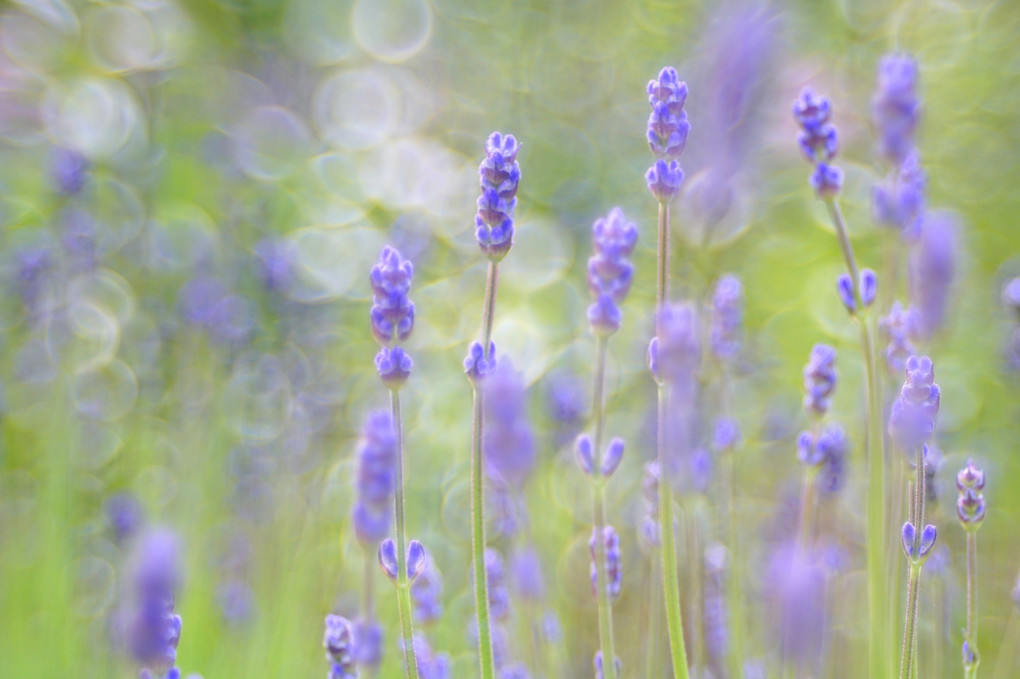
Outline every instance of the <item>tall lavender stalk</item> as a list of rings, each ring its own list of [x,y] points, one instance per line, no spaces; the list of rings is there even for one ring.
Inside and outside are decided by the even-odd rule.
[[[867,269],[859,270],[837,199],[844,176],[840,168],[830,165],[838,150],[838,136],[835,126],[830,123],[832,109],[830,101],[806,88],[793,106],[793,115],[802,129],[798,141],[806,159],[816,167],[809,180],[818,197],[825,202],[836,232],[847,270],[837,282],[840,297],[859,329],[861,351],[866,376],[867,402],[866,418],[868,483],[867,498],[867,548],[866,552],[869,616],[869,658],[870,676],[876,677],[889,675],[886,621],[886,587],[883,555],[885,514],[884,499],[884,441],[881,431],[881,408],[877,382],[873,330],[867,309],[874,301],[877,283],[874,273]]]
[[[656,338],[652,343],[680,339],[667,337],[665,323],[678,314],[667,312],[669,293],[668,279],[669,275],[670,203],[678,193],[684,175],[677,160],[684,149],[690,127],[684,107],[687,95],[687,84],[679,80],[676,69],[667,66],[661,70],[657,79],[649,82],[647,90],[652,113],[649,118],[647,136],[650,148],[657,160],[646,174],[648,188],[658,202],[656,313]],[[684,639],[677,570],[672,488],[668,477],[673,466],[668,457],[667,423],[670,411],[670,392],[667,381],[656,376],[658,384],[657,450],[661,477],[659,485],[659,520],[663,586],[674,679],[687,679],[689,672]]]
[[[956,482],[959,493],[957,504],[957,515],[967,539],[967,587],[966,591],[967,613],[962,650],[963,667],[965,679],[975,679],[980,660],[977,642],[977,553],[976,534],[982,523],[986,512],[983,490],[985,482],[984,472],[969,460],[967,466],[957,474]]]
[[[803,370],[803,382],[805,389],[804,408],[813,418],[812,427],[800,433],[797,442],[798,458],[805,468],[801,500],[799,543],[801,549],[807,549],[810,536],[816,477],[822,467],[832,456],[832,451],[842,449],[844,437],[842,428],[833,423],[822,429],[822,420],[828,412],[839,375],[835,369],[836,349],[824,344],[816,344],[812,349],[808,362]]]
[[[588,263],[588,287],[594,301],[587,311],[590,328],[596,339],[594,386],[593,393],[594,441],[586,435],[579,437],[577,444],[578,461],[583,471],[591,477],[593,489],[592,505],[593,519],[593,576],[598,608],[600,639],[600,653],[595,660],[596,676],[616,679],[618,662],[614,650],[611,598],[611,584],[608,574],[610,569],[607,560],[607,534],[614,529],[606,523],[605,484],[621,461],[624,447],[622,439],[613,439],[603,456],[602,450],[606,416],[604,392],[607,347],[608,339],[620,328],[621,312],[618,306],[627,297],[633,276],[633,268],[628,258],[638,240],[635,224],[627,222],[622,210],[617,207],[604,219],[597,220],[593,226],[593,254]],[[607,658],[612,658],[613,662],[603,662]]]
[[[392,430],[395,443],[395,453],[393,457],[394,483],[394,510],[396,534],[396,546],[390,538],[380,545],[380,562],[385,552],[395,552],[395,562],[392,569],[384,562],[383,567],[389,574],[397,589],[405,669],[408,679],[418,679],[418,669],[413,640],[413,627],[409,589],[412,580],[405,526],[403,467],[403,439],[399,390],[406,383],[412,368],[412,361],[399,344],[409,337],[413,329],[415,308],[408,295],[413,274],[413,265],[394,248],[388,246],[383,248],[379,261],[370,271],[370,280],[373,292],[373,305],[370,312],[372,333],[382,346],[374,361],[381,380],[390,391]]]
[[[914,455],[915,476],[910,517],[903,525],[901,533],[902,545],[909,564],[908,587],[904,633],[900,669],[900,679],[911,677],[915,660],[915,634],[919,585],[922,565],[930,554],[937,537],[936,527],[925,523],[926,490],[925,455],[926,444],[933,432],[935,420],[940,404],[940,389],[934,382],[933,362],[926,356],[911,356],[906,363],[905,370],[906,378],[898,398],[892,406],[889,421],[890,435],[904,451]]]
[[[181,582],[179,544],[175,534],[165,530],[153,530],[141,536],[135,548],[130,568],[130,608],[125,619],[125,637],[127,648],[140,668],[140,679],[153,679],[158,676],[167,679],[179,679],[180,672],[176,665],[177,649],[182,627],[181,617],[174,612],[176,594]]]
[[[326,616],[323,645],[326,650],[326,658],[330,665],[329,679],[357,679],[358,675],[355,659],[356,641],[352,625],[347,619],[341,616],[331,614]]]
[[[484,426],[484,393],[480,387],[486,373],[494,363],[494,346],[491,339],[498,279],[498,265],[513,245],[514,225],[513,217],[520,176],[520,170],[516,157],[520,146],[514,136],[493,132],[486,142],[486,155],[479,167],[481,194],[477,201],[476,238],[480,248],[489,260],[485,296],[483,305],[481,339],[472,343],[464,362],[465,371],[473,386],[473,417],[471,489],[473,575],[481,675],[481,679],[494,679],[494,666],[485,557],[484,481],[485,477],[483,452]]]

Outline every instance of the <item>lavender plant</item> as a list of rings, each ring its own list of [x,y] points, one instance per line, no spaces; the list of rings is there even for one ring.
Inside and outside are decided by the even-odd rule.
[[[977,549],[976,536],[985,516],[986,510],[983,492],[985,481],[984,472],[971,461],[956,475],[956,483],[959,494],[957,505],[957,516],[966,535],[967,569],[966,601],[967,605],[966,624],[962,646],[962,655],[965,679],[975,679],[980,660],[978,649],[977,602]]]
[[[358,675],[355,660],[355,639],[352,625],[347,619],[341,616],[331,614],[326,616],[323,645],[326,650],[326,658],[330,665],[329,679],[357,679]]]
[[[660,474],[675,472],[675,461],[669,459],[669,439],[668,434],[671,392],[692,385],[693,377],[680,368],[684,363],[684,346],[698,339],[689,331],[698,325],[693,310],[686,307],[669,308],[669,277],[670,203],[679,190],[684,175],[677,159],[684,150],[690,127],[684,107],[688,90],[686,83],[680,80],[674,67],[666,67],[661,70],[657,79],[649,82],[647,90],[652,113],[649,118],[647,136],[650,148],[656,160],[646,174],[647,187],[658,202],[656,313],[656,333],[649,350],[650,367],[658,385],[658,419],[657,448]],[[670,482],[659,482],[659,528],[663,586],[673,671],[675,679],[686,679],[689,675],[679,595],[673,515],[673,498]],[[675,384],[658,374],[658,343],[663,344],[667,358],[665,364]],[[693,408],[693,403],[676,403],[681,408]]]
[[[906,363],[905,370],[906,378],[900,393],[890,412],[889,427],[890,435],[906,454],[914,456],[914,473],[913,496],[908,521],[904,523],[901,533],[902,544],[909,565],[908,590],[900,674],[901,679],[910,678],[915,660],[915,632],[918,591],[922,565],[932,551],[938,533],[934,525],[924,523],[926,502],[925,447],[934,430],[935,419],[940,405],[940,389],[934,382],[933,362],[926,356],[911,356]]]
[[[609,338],[619,329],[622,315],[618,305],[623,302],[629,290],[633,276],[633,268],[628,258],[637,241],[637,228],[627,220],[619,207],[612,209],[606,218],[596,220],[592,230],[594,255],[588,260],[588,288],[593,301],[587,312],[590,328],[596,339],[593,398],[594,438],[583,435],[577,440],[577,456],[581,468],[592,480],[593,537],[591,541],[593,586],[598,603],[600,640],[600,654],[595,663],[597,676],[603,675],[601,658],[612,657],[614,662],[604,664],[604,674],[609,679],[616,679],[618,664],[614,650],[611,602],[614,578],[610,578],[609,543],[616,539],[614,530],[606,521],[605,484],[619,465],[625,445],[621,439],[612,439],[603,455],[602,449],[606,415],[604,392],[607,347]],[[619,551],[617,546],[616,557],[618,562]],[[602,534],[605,539],[595,539]]]
[[[179,544],[176,536],[167,530],[155,529],[142,536],[135,548],[130,568],[130,600],[126,618],[125,639],[129,652],[140,667],[140,679],[179,679],[180,672],[176,665],[177,649],[182,627],[181,617],[174,612],[176,595],[181,582]]]
[[[413,274],[413,265],[389,245],[381,251],[379,262],[369,272],[374,301],[370,311],[371,330],[382,347],[374,360],[381,382],[390,390],[391,418],[388,423],[392,429],[393,451],[393,485],[396,544],[389,537],[379,545],[379,558],[384,570],[396,586],[406,673],[409,679],[417,679],[419,673],[415,653],[410,588],[412,582],[424,566],[424,550],[416,540],[406,543],[405,530],[403,454],[403,440],[399,391],[406,382],[412,369],[412,361],[399,344],[409,337],[413,329],[415,308],[408,295]],[[386,484],[377,483],[376,496],[383,496]],[[384,430],[387,423],[383,417],[373,424]],[[385,432],[375,432],[379,438],[385,438]],[[371,511],[364,504],[366,514]]]
[[[837,281],[838,295],[859,329],[861,351],[866,377],[867,401],[866,427],[868,483],[867,512],[867,570],[869,617],[869,664],[871,677],[888,675],[885,620],[885,577],[883,555],[885,517],[884,496],[884,459],[880,399],[875,373],[876,366],[873,331],[867,309],[874,301],[877,285],[876,275],[869,270],[859,270],[837,198],[842,186],[843,174],[841,169],[831,164],[839,149],[837,128],[831,123],[832,106],[829,100],[806,87],[793,106],[793,116],[801,128],[798,141],[804,156],[816,168],[809,180],[816,194],[826,205],[842,251],[847,270]]]
[[[513,245],[514,225],[513,219],[521,173],[516,158],[520,147],[515,136],[494,131],[486,141],[486,155],[479,167],[481,194],[477,202],[476,237],[480,248],[488,260],[487,280],[482,315],[481,339],[471,344],[464,362],[465,371],[472,384],[474,396],[471,471],[472,552],[479,659],[482,679],[495,679],[489,610],[489,599],[485,566],[485,505],[484,492],[485,464],[483,454],[485,404],[481,384],[495,362],[494,345],[491,340],[498,280],[498,265]]]

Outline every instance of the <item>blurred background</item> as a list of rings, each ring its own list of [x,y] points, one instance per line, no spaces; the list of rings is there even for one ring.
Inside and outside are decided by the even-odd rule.
[[[443,580],[443,614],[425,628],[433,648],[450,654],[454,676],[474,676],[468,510],[471,391],[460,363],[479,326],[486,266],[473,237],[478,166],[491,130],[515,133],[522,143],[516,243],[502,265],[494,340],[524,374],[538,457],[529,479],[493,516],[492,540],[509,558],[528,544],[545,582],[538,592],[512,583],[511,647],[535,677],[588,677],[598,635],[588,577],[590,488],[569,451],[588,420],[594,344],[587,327],[585,270],[593,221],[618,204],[639,229],[634,285],[609,354],[609,433],[627,438],[628,452],[609,489],[609,514],[621,537],[624,584],[616,608],[617,650],[630,677],[660,665],[667,646],[648,639],[654,561],[641,537],[643,465],[654,457],[654,387],[644,362],[654,298],[656,205],[646,189],[646,82],[669,64],[690,84],[685,186],[674,207],[674,295],[705,303],[722,272],[741,276],[746,296],[745,339],[734,376],[733,411],[744,434],[735,462],[746,598],[747,658],[751,667],[773,666],[770,551],[791,529],[801,478],[793,439],[803,426],[801,369],[814,342],[829,342],[839,350],[840,383],[832,409],[851,439],[844,488],[819,503],[820,526],[833,545],[821,676],[863,676],[866,632],[863,566],[863,388],[856,332],[833,291],[842,260],[824,208],[809,188],[789,108],[805,84],[831,97],[842,141],[843,205],[860,261],[881,272],[906,246],[871,219],[871,188],[887,171],[877,157],[869,106],[880,56],[901,49],[918,59],[923,112],[917,141],[928,172],[928,205],[952,211],[955,239],[945,323],[924,342],[942,389],[935,516],[945,550],[922,590],[921,644],[932,676],[957,676],[963,620],[964,535],[954,517],[954,473],[972,456],[987,472],[988,517],[979,535],[981,674],[1008,677],[1020,672],[1020,619],[1010,595],[1020,564],[1020,459],[1018,453],[1020,314],[1001,290],[1020,270],[1020,50],[1020,5],[1005,0],[734,2],[499,2],[448,0],[8,0],[0,17],[0,677],[136,677],[119,628],[132,537],[155,525],[178,534],[184,573],[176,607],[183,620],[178,667],[203,677],[312,677],[327,673],[320,640],[326,612],[357,617],[364,559],[350,525],[357,436],[365,414],[388,403],[373,366],[368,271],[387,242],[415,263],[416,330],[406,346],[416,365],[404,395],[409,536],[423,540]],[[386,634],[380,677],[402,677],[392,588],[377,576],[377,603]],[[705,368],[703,409],[710,414],[718,375]],[[903,276],[879,301],[908,300]],[[713,506],[713,480],[692,505]],[[724,537],[707,522],[706,544]]]

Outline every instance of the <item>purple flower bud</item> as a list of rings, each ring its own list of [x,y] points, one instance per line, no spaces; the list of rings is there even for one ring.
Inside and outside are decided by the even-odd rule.
[[[51,150],[49,171],[52,181],[57,190],[66,195],[71,196],[78,194],[82,189],[87,179],[90,163],[81,153],[68,149],[56,147]]]
[[[739,278],[733,275],[724,275],[717,283],[712,304],[711,333],[711,342],[713,353],[721,360],[732,360],[739,354],[742,342],[743,308],[743,287]]]
[[[908,560],[919,565],[926,560],[935,544],[937,536],[937,528],[930,524],[926,525],[921,534],[919,541],[916,535],[916,529],[910,521],[904,523],[901,532],[901,543]]]
[[[590,475],[593,473],[593,449],[591,439],[586,435],[581,434],[577,439],[575,446],[575,455],[579,466],[585,474]]]
[[[465,372],[469,379],[474,384],[478,384],[489,373],[496,363],[495,356],[496,356],[494,343],[490,341],[488,361],[485,358],[481,342],[475,341],[469,346],[468,353],[463,362]]]
[[[505,486],[516,487],[522,483],[533,467],[535,456],[534,436],[527,414],[525,386],[523,376],[515,370],[509,360],[504,357],[484,382],[485,429],[483,447],[487,463],[486,470],[490,477]]]
[[[934,374],[932,360],[926,356],[910,356],[905,363],[906,378],[899,396],[892,406],[889,418],[889,431],[891,436],[898,441],[905,450],[910,451],[928,441],[934,430],[935,419],[940,405],[940,391],[938,385],[934,383]]]
[[[836,350],[829,345],[817,344],[812,349],[809,360],[803,371],[803,382],[806,394],[803,403],[806,410],[820,416],[824,415],[829,409],[831,402],[831,398],[836,386],[838,373],[835,367]]]
[[[622,558],[619,541],[616,531],[609,525],[604,525],[602,533],[606,564],[607,588],[611,600],[615,600],[620,595],[622,580]],[[589,541],[589,551],[591,559],[590,572],[593,594],[597,592],[596,547],[596,540],[597,532],[593,529],[592,536]]]
[[[926,214],[922,224],[920,238],[913,252],[910,262],[910,282],[911,298],[918,315],[919,331],[923,337],[930,337],[944,325],[946,309],[955,273],[957,250],[957,218],[949,212],[942,211]]]
[[[608,337],[620,328],[620,313],[617,305],[623,302],[629,290],[633,276],[633,268],[628,258],[637,242],[637,230],[635,224],[627,222],[622,210],[617,207],[612,209],[608,216],[595,222],[593,228],[593,247],[595,254],[588,260],[588,284],[590,293],[595,302],[588,310],[588,318],[594,334]]]
[[[684,174],[677,161],[666,161],[659,158],[646,173],[646,180],[649,191],[661,203],[668,203],[676,196],[683,180]]]
[[[593,660],[593,664],[594,666],[596,679],[603,679],[604,675],[604,669],[602,651],[600,650],[595,653]],[[622,668],[622,662],[618,657],[614,657],[614,664],[617,676],[620,676]]]
[[[407,549],[407,561],[406,568],[408,581],[413,583],[416,578],[425,570],[428,561],[426,551],[421,542],[417,540],[411,540]]]
[[[983,490],[985,482],[985,476],[983,470],[975,466],[971,458],[965,467],[956,475],[956,484],[958,489],[961,493],[967,489]]]
[[[964,639],[961,649],[962,651],[962,663],[966,671],[977,666],[979,661],[977,650],[971,648],[968,640]],[[969,674],[972,672],[966,672]]]
[[[860,292],[863,305],[867,307],[872,305],[877,295],[877,276],[873,270],[865,268],[860,271]]]
[[[412,358],[400,347],[389,347],[383,346],[375,358],[375,366],[381,380],[389,389],[398,390],[406,383],[413,367]]]
[[[601,465],[601,476],[606,477],[611,476],[620,465],[624,452],[625,445],[623,440],[619,438],[614,438],[609,444]]]
[[[347,619],[337,615],[330,614],[325,617],[325,629],[323,645],[326,650],[326,657],[331,666],[329,679],[356,679],[357,675],[355,660],[355,641],[352,625]]]
[[[810,178],[810,182],[819,198],[828,198],[838,194],[842,185],[843,175],[842,170],[829,164],[837,155],[839,146],[837,130],[830,122],[832,107],[828,99],[818,95],[809,88],[805,88],[793,107],[793,116],[802,129],[798,137],[798,143],[806,159],[817,167]]]
[[[676,70],[671,67],[665,67],[660,72],[658,79],[650,81],[647,88],[652,113],[649,118],[647,136],[652,153],[659,159],[675,160],[684,150],[690,127],[684,107],[688,90],[686,83],[679,80]]]
[[[371,268],[370,279],[373,295],[373,305],[370,311],[371,327],[376,340],[383,345],[388,345],[393,342],[406,340],[412,332],[414,320],[414,305],[408,297],[413,273],[413,266],[410,261],[403,259],[398,251],[388,245],[381,251],[378,263]]]
[[[900,164],[914,146],[914,134],[920,115],[920,104],[916,92],[918,73],[917,63],[911,56],[904,54],[888,54],[880,62],[877,74],[877,87],[872,99],[872,116],[879,138],[879,154],[894,166]]]
[[[907,156],[898,169],[881,183],[874,185],[872,189],[872,217],[878,224],[899,231],[904,238],[914,240],[920,232],[921,221],[926,202],[925,191],[927,178],[918,151],[912,151]]]
[[[820,491],[825,494],[831,495],[836,493],[844,487],[846,455],[848,447],[848,441],[842,428],[839,424],[831,423],[823,430],[816,443],[816,448],[823,457],[821,469],[816,482]]]
[[[843,179],[843,171],[839,167],[823,164],[819,164],[816,169],[809,178],[809,183],[820,198],[827,198],[837,196],[841,190]]]
[[[399,573],[397,557],[397,548],[392,538],[387,538],[379,544],[378,557],[379,563],[384,572],[390,580],[396,582]]]
[[[390,413],[381,409],[372,413],[366,418],[357,452],[356,499],[353,511],[352,521],[358,540],[365,546],[383,539],[389,532],[394,488],[397,438]]]
[[[742,436],[739,424],[734,418],[728,417],[721,417],[716,420],[713,432],[712,443],[712,448],[718,453],[734,450],[742,443]]]
[[[837,278],[837,291],[841,301],[847,310],[852,314],[856,312],[856,305],[852,280],[849,274],[845,273],[840,273]]]
[[[830,121],[832,111],[831,102],[825,97],[817,95],[811,88],[807,87],[802,90],[800,97],[793,104],[793,114],[796,121],[804,130],[818,130]]]
[[[514,213],[520,177],[520,170],[516,157],[520,147],[514,136],[493,132],[486,143],[486,156],[479,168],[480,182],[482,193],[477,202],[478,210],[475,220],[477,240],[482,251],[493,261],[499,261],[508,253],[512,245],[514,233]]]
[[[658,313],[657,326],[657,337],[653,339],[649,347],[648,358],[650,370],[658,381],[676,383],[691,379],[699,366],[701,353],[699,324],[696,309],[690,304],[678,304],[662,308]]]
[[[881,318],[879,325],[888,342],[885,352],[887,366],[891,374],[897,376],[903,374],[907,358],[915,353],[913,344],[911,340],[916,339],[919,335],[917,315],[911,307],[904,309],[898,301],[893,303],[888,315]]]
[[[961,492],[957,502],[957,516],[965,530],[975,530],[979,528],[985,517],[986,509],[985,500],[981,491],[971,488],[967,488]]]

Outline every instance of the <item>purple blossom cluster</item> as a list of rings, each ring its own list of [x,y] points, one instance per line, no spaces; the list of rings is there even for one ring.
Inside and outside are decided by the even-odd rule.
[[[129,596],[130,602],[125,621],[125,637],[128,650],[141,669],[141,679],[157,678],[178,679],[179,671],[176,667],[177,649],[182,627],[181,617],[174,612],[176,596],[181,580],[179,545],[177,538],[173,533],[161,529],[151,531],[142,536],[135,548],[131,565],[129,579],[131,590]]]
[[[972,531],[978,529],[985,517],[986,509],[983,491],[985,484],[985,475],[982,469],[975,466],[973,460],[969,460],[966,466],[957,474],[956,483],[959,494],[956,507],[958,518],[965,530]]]
[[[618,598],[622,585],[622,558],[618,534],[612,526],[608,525],[603,527],[602,536],[607,572],[607,588],[611,600]],[[590,572],[593,593],[598,592],[596,562],[597,534],[594,530],[589,540]]]
[[[678,194],[684,175],[677,160],[685,148],[690,126],[684,106],[688,92],[687,83],[680,81],[675,68],[665,67],[660,72],[658,78],[649,82],[647,88],[648,98],[652,111],[649,117],[647,136],[650,148],[656,160],[646,174],[646,179],[649,190],[660,203],[666,204]]]
[[[357,679],[358,675],[355,659],[355,640],[353,627],[347,619],[341,616],[331,614],[326,616],[323,645],[326,650],[326,657],[330,665],[328,679]]]
[[[809,181],[819,198],[827,199],[837,195],[842,187],[843,173],[841,169],[830,164],[840,150],[836,126],[831,123],[832,105],[828,98],[818,95],[810,88],[805,88],[793,106],[793,115],[801,130],[798,140],[801,150],[807,161],[816,167]]]
[[[352,523],[358,539],[364,546],[373,546],[389,535],[395,480],[395,469],[397,450],[397,440],[391,415],[386,411],[375,411],[366,418],[357,451],[356,499],[352,512]]]
[[[508,359],[504,357],[484,382],[484,401],[486,413],[483,448],[487,463],[486,472],[492,480],[505,487],[518,488],[532,470],[535,459],[535,439],[527,414],[526,392],[523,376],[515,370]]]
[[[513,243],[514,231],[514,211],[517,204],[517,194],[521,173],[517,158],[520,145],[513,135],[493,132],[486,142],[485,157],[479,167],[481,194],[477,201],[477,213],[475,219],[475,236],[482,251],[492,261],[498,262],[508,253]]]
[[[826,414],[831,404],[831,399],[837,384],[838,373],[835,367],[836,353],[835,349],[828,345],[822,344],[816,344],[812,349],[809,359],[803,370],[803,381],[805,392],[803,403],[805,410],[821,417]]]
[[[725,275],[718,280],[712,300],[710,337],[713,354],[721,361],[731,361],[737,357],[742,347],[743,313],[744,302],[743,286],[739,278],[733,275]]]
[[[935,421],[940,405],[940,390],[938,385],[934,383],[934,370],[932,360],[926,356],[910,356],[905,363],[905,379],[898,398],[893,403],[889,418],[889,433],[908,453],[926,443],[934,432]]]
[[[374,337],[382,347],[375,359],[376,369],[382,381],[391,389],[398,389],[408,380],[412,367],[411,359],[397,343],[406,341],[413,330],[415,307],[408,297],[413,273],[413,266],[410,261],[404,259],[396,249],[386,245],[382,250],[378,263],[371,269],[370,278],[373,294],[373,304],[370,311],[371,327]]]
[[[629,291],[633,276],[633,268],[628,258],[637,242],[637,229],[635,225],[627,221],[622,210],[618,207],[611,210],[607,217],[596,220],[591,231],[594,254],[588,261],[588,284],[590,295],[594,301],[587,313],[589,324],[594,335],[608,337],[619,329],[622,316],[618,305],[623,302]]]

